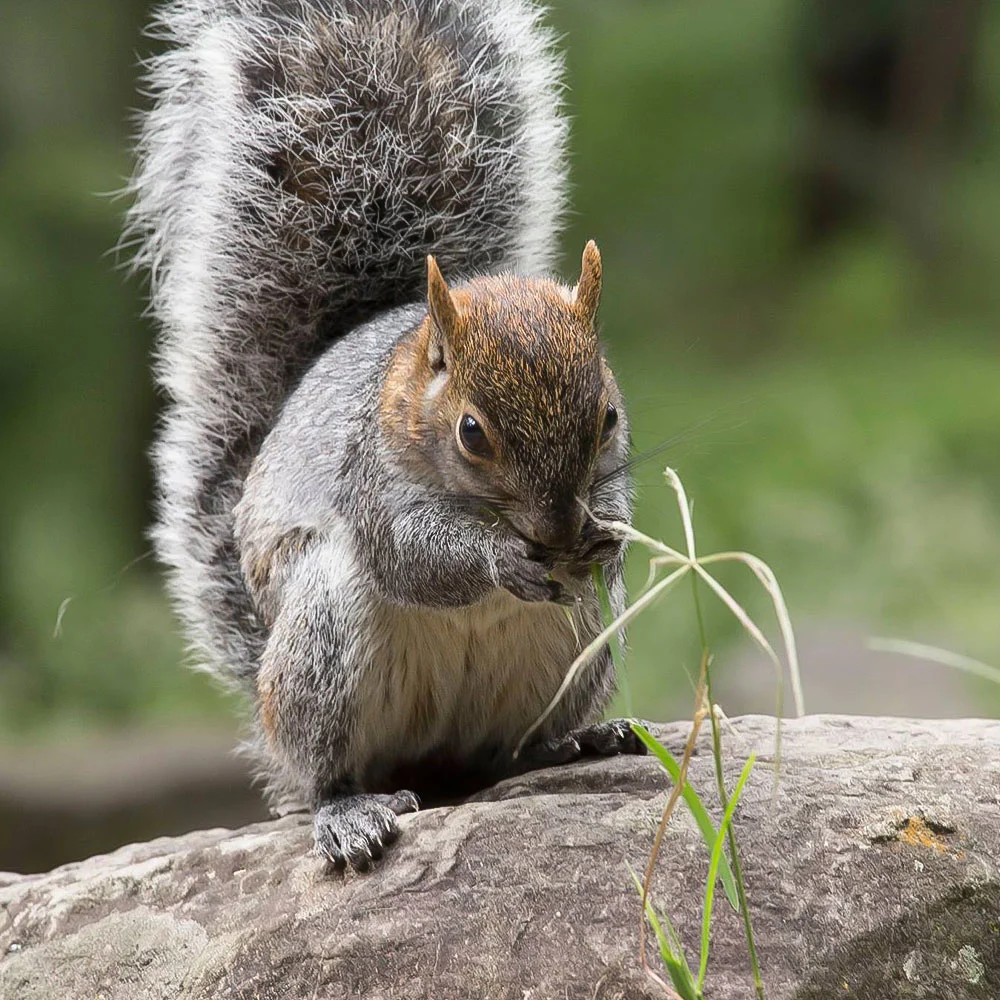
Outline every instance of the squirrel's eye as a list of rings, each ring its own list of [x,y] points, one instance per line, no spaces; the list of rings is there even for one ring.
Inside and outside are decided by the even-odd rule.
[[[613,404],[608,402],[601,434],[601,444],[607,443],[611,439],[618,422],[618,413],[616,408]]]
[[[457,431],[459,442],[463,450],[476,457],[487,457],[491,451],[488,439],[480,423],[471,414],[464,414],[459,421]]]

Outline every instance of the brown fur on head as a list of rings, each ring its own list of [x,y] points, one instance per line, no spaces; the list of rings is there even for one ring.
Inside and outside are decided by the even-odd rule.
[[[393,356],[382,401],[383,428],[405,462],[424,479],[457,495],[484,498],[484,505],[499,510],[518,532],[554,550],[570,550],[579,533],[595,476],[620,462],[625,454],[625,431],[621,398],[613,376],[601,353],[595,322],[601,289],[601,258],[593,241],[584,250],[581,278],[573,289],[550,279],[506,275],[478,278],[450,291],[434,259],[428,257],[428,316],[414,334],[400,345]],[[476,423],[463,432],[462,423],[470,418]]]

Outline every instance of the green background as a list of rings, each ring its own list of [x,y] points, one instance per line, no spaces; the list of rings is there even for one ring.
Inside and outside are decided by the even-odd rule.
[[[924,640],[1000,664],[1000,366],[997,336],[1000,286],[1000,5],[981,3],[766,0],[562,0],[553,16],[568,52],[575,208],[564,242],[563,273],[573,276],[586,238],[598,238],[606,265],[603,321],[608,350],[629,401],[639,451],[676,437],[669,451],[641,468],[637,526],[677,545],[681,540],[673,498],[660,473],[667,462],[679,470],[693,499],[701,549],[748,548],[773,565],[801,632],[816,626]],[[143,311],[143,282],[122,272],[128,254],[114,254],[125,203],[111,196],[129,175],[129,111],[136,103],[136,61],[154,45],[141,35],[147,5],[106,0],[35,0],[4,7],[0,53],[0,733],[58,735],[148,721],[228,718],[229,710],[204,677],[180,667],[184,654],[145,535],[151,516],[147,451],[158,407],[148,370],[152,331]],[[630,674],[634,709],[650,718],[688,713],[697,643],[688,593],[677,593],[634,628]],[[708,620],[718,677],[737,669],[739,629],[715,610]],[[765,621],[766,603],[735,570],[724,577]],[[878,708],[879,678],[860,678],[858,695]],[[643,554],[635,553],[630,571],[637,586],[645,577]],[[985,687],[977,690],[984,714],[1000,703]],[[808,699],[811,662],[802,665]]]

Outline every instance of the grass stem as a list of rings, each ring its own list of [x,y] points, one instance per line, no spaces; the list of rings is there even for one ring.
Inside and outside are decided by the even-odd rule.
[[[730,853],[730,861],[736,884],[756,995],[759,1000],[766,1000],[755,943],[736,837],[731,823],[726,830]],[[708,700],[713,752],[720,803],[725,813],[729,809],[729,797],[725,784],[720,727],[714,709],[714,700],[712,694],[710,669],[706,669],[704,677],[706,695]],[[707,636],[698,591],[698,578],[693,573],[691,577],[693,597],[703,651],[703,661],[708,662]]]

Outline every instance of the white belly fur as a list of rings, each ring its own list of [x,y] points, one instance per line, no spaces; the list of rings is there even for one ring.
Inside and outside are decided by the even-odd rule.
[[[499,590],[475,607],[442,610],[378,605],[371,609],[372,658],[357,689],[361,720],[357,731],[367,736],[359,750],[368,759],[403,754],[417,756],[443,745],[465,752],[493,740],[509,745],[517,741],[550,701],[581,646],[563,608],[549,604],[527,604]],[[594,608],[586,608],[574,613],[581,640],[585,642],[601,627]]]

